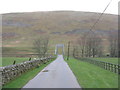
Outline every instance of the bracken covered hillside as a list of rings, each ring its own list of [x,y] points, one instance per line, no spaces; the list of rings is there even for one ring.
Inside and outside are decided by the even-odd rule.
[[[100,14],[100,13],[85,12],[73,11],[52,11],[48,12],[39,12],[21,13],[13,13],[3,14],[2,17],[2,26],[3,30],[2,34],[3,38],[3,47],[25,47],[32,46],[32,42],[41,35],[49,35],[50,39],[50,44],[51,42],[54,47],[54,44],[59,43],[66,43],[66,41],[70,40],[74,40],[79,37],[79,35],[83,33],[84,32],[89,31],[90,28],[98,18]],[[116,32],[118,26],[117,25],[118,22],[117,15],[108,14],[104,14],[100,21],[96,26],[94,29],[98,34],[101,34],[105,36],[111,31]]]

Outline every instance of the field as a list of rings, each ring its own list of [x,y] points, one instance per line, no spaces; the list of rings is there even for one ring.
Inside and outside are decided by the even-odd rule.
[[[86,62],[82,62],[82,61],[71,58],[70,60],[66,60],[66,61],[75,75],[78,81],[81,86],[81,87],[86,88],[118,88],[118,75],[109,71],[103,69],[99,67],[93,65]]]
[[[46,63],[47,64],[43,64],[38,68],[34,68],[34,69],[27,72],[16,78],[4,86],[2,87],[5,88],[22,88],[27,82],[33,78],[44,68],[54,60],[53,58],[51,61]]]
[[[118,58],[90,58],[93,60],[98,60],[111,63],[116,64],[118,64]]]
[[[75,75],[78,81],[81,86],[81,87],[86,88],[117,88],[118,86],[118,78],[117,74],[111,72],[103,69],[94,65],[90,64],[86,62],[82,62],[82,61],[71,58],[69,59],[71,60],[66,60],[66,61]],[[9,83],[4,86],[4,88],[20,88],[22,87],[31,79],[40,71],[46,66],[50,63],[46,63],[48,64],[41,65],[41,67],[37,68],[34,69],[29,71],[30,72],[27,72],[19,77],[18,77]],[[22,58],[14,57],[3,57],[3,66],[10,65],[12,64],[15,59],[16,61],[16,63],[20,63],[24,61],[26,61],[30,58],[24,58],[20,57]],[[107,62],[115,63],[117,64],[118,59],[116,58],[95,58],[94,59],[94,60],[99,60]],[[94,58],[92,58],[89,59],[93,59]]]
[[[19,57],[2,57],[2,66],[12,65],[15,59],[17,65],[17,63],[20,63],[26,61],[30,60],[28,59],[30,58],[27,58],[23,57],[25,58]]]
[[[23,53],[21,54],[32,52],[34,52],[34,49],[31,47],[2,47],[2,53],[5,54],[3,53],[8,54],[20,54]]]

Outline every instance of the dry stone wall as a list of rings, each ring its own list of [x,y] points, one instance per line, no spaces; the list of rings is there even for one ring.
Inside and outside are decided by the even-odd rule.
[[[27,72],[27,71],[36,67],[38,67],[38,65],[44,64],[53,58],[54,57],[50,57],[46,58],[42,58],[39,60],[33,60],[24,62],[19,64],[6,66],[4,67],[0,67],[0,72],[2,75],[2,85],[4,85],[15,78],[19,76],[25,72]]]

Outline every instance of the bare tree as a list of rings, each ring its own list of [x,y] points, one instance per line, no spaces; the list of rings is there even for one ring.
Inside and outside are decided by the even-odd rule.
[[[49,40],[48,37],[41,37],[37,39],[36,39],[33,44],[35,51],[38,55],[39,58],[44,57],[45,57],[46,53],[47,53]]]
[[[109,38],[108,38],[110,45],[109,46],[110,56],[113,57],[117,57],[118,55],[118,33],[116,32],[110,32],[109,34]]]
[[[120,58],[120,38],[119,40],[120,36],[120,29],[118,31],[118,58]],[[120,28],[120,26],[118,27]],[[119,17],[120,17],[120,16],[119,15]]]
[[[81,55],[81,57],[90,57],[93,56],[91,57],[100,56],[102,55],[102,40],[100,36],[96,33],[90,32],[86,32],[88,33],[84,33],[78,40],[78,43],[80,47]]]
[[[78,40],[78,45],[79,43],[81,57],[84,57],[86,52],[86,37],[84,35],[86,34],[83,34],[83,36],[82,34]]]

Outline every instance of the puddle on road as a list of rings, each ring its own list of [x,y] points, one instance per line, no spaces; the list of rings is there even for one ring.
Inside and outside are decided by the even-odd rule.
[[[41,71],[44,72],[48,72],[50,70],[43,70],[45,71]]]

